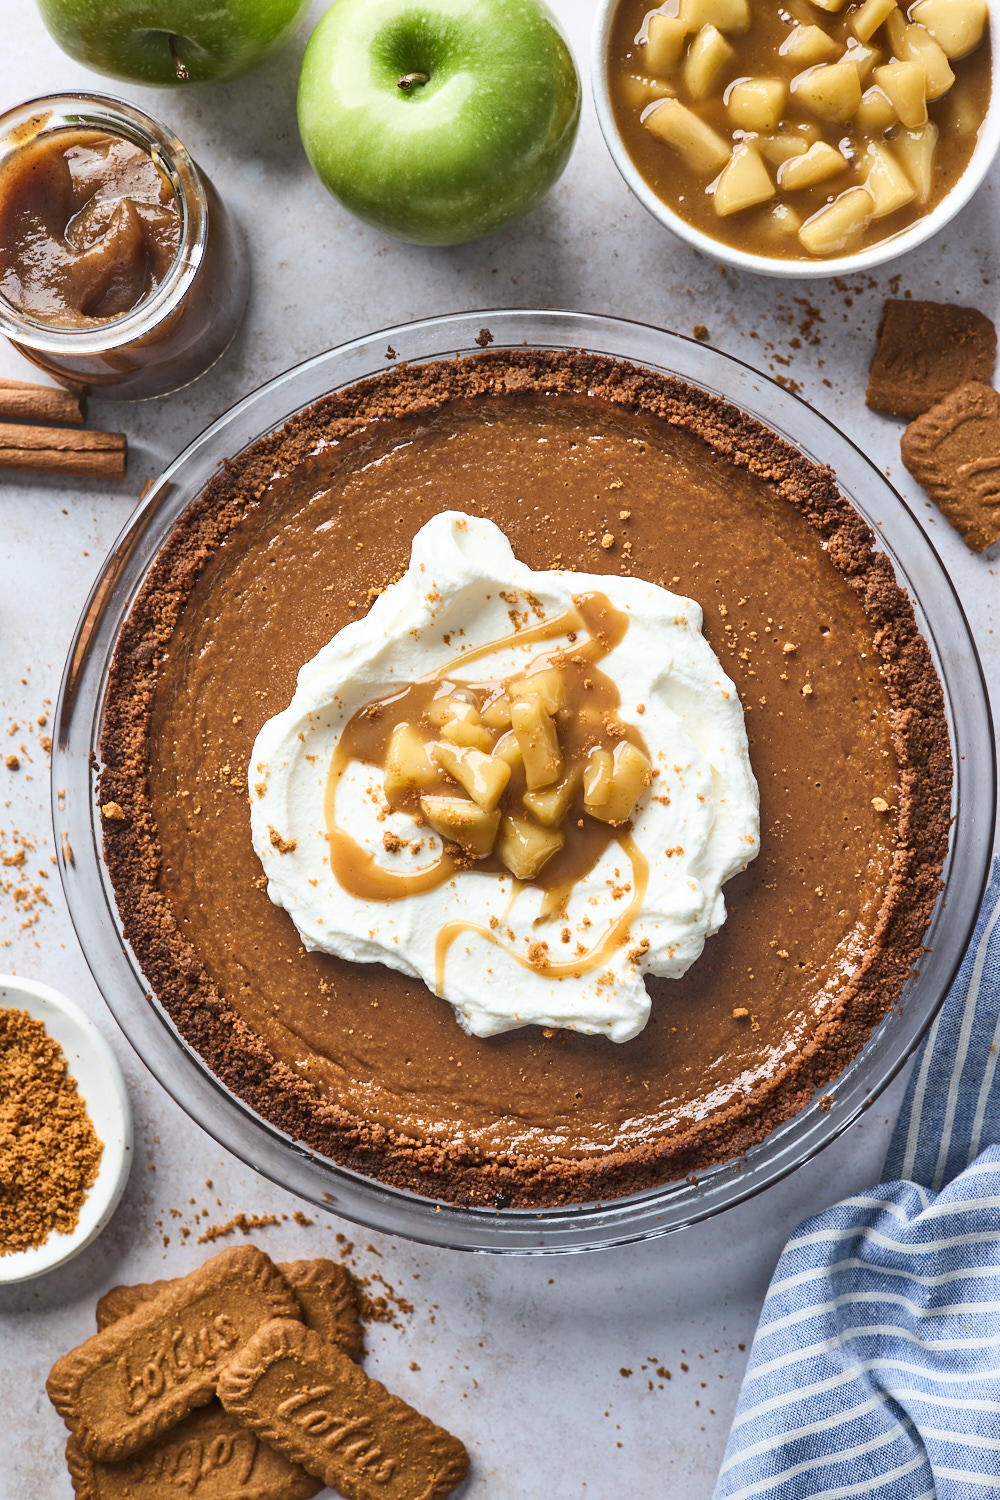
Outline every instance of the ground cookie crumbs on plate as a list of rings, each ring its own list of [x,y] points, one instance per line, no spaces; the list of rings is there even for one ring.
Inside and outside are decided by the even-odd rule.
[[[43,1024],[21,1009],[0,1009],[0,1256],[43,1245],[52,1231],[68,1234],[75,1230],[83,1200],[96,1179],[103,1150],[58,1043],[47,1035]]]

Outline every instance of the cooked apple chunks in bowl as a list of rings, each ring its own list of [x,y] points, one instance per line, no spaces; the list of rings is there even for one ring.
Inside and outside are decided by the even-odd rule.
[[[638,173],[664,204],[702,233],[752,255],[809,260],[843,256],[896,235],[936,206],[966,170],[991,99],[991,52],[987,0],[918,0],[907,9],[897,0],[791,0],[779,7],[757,0],[669,0],[653,11],[641,0],[620,0],[611,28],[606,88],[615,125]]]

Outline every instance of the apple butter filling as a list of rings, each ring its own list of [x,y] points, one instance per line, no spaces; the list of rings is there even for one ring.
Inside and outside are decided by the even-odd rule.
[[[150,155],[130,140],[96,130],[60,129],[39,135],[16,150],[0,170],[0,292],[21,311],[44,321],[68,327],[83,327],[125,315],[150,295],[165,277],[180,244],[181,215],[173,189]]]

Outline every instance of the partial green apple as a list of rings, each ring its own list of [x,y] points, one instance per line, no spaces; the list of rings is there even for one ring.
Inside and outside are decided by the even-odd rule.
[[[256,67],[290,40],[308,8],[309,0],[187,0],[38,0],[42,20],[59,46],[73,58],[96,71],[121,80],[149,85],[203,84],[231,79]]]
[[[580,115],[580,83],[572,55],[548,7],[537,0],[338,0],[319,21],[305,52],[298,91],[299,128],[309,161],[328,190],[359,218],[398,238],[428,244],[458,244],[487,234],[530,210],[564,170],[574,143]]]

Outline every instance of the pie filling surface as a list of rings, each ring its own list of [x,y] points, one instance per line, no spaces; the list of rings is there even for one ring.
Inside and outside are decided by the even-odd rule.
[[[156,995],[211,1068],[267,1120],[342,1164],[397,1185],[462,1203],[525,1206],[603,1199],[673,1180],[740,1153],[801,1108],[839,1074],[904,988],[937,896],[950,814],[951,760],[940,686],[905,594],[832,477],[732,407],[669,378],[593,355],[517,352],[394,370],[326,399],[238,457],[187,511],[165,543],[118,639],[106,701],[100,800],[119,802],[126,818],[105,821],[105,851],[126,933]],[[464,1034],[446,1002],[405,974],[304,951],[289,915],[271,903],[250,836],[247,765],[260,726],[291,701],[299,668],[405,570],[414,533],[433,515],[448,508],[490,518],[529,567],[637,575],[699,601],[707,640],[740,692],[761,803],[761,852],[724,890],[729,918],[682,980],[647,979],[653,1006],[645,1030],[628,1042],[530,1026],[485,1039]]]

